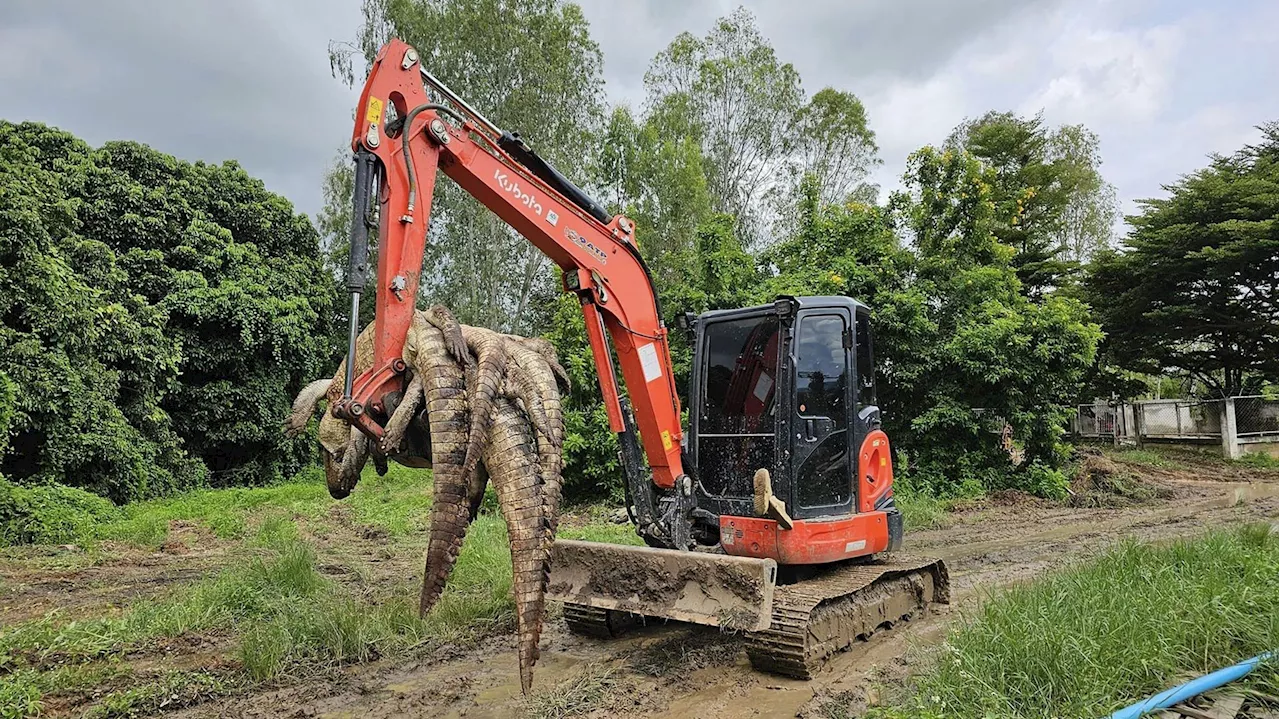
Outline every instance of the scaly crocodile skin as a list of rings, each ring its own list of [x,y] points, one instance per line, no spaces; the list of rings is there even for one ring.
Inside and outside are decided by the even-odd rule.
[[[340,499],[352,490],[366,461],[372,457],[383,472],[387,456],[421,467],[420,458],[403,455],[405,434],[424,401],[430,436],[430,464],[434,469],[434,497],[419,612],[425,615],[437,602],[459,554],[469,524],[480,508],[486,486],[491,480],[508,530],[513,569],[522,690],[528,692],[537,658],[549,564],[561,495],[564,428],[559,389],[569,389],[569,380],[550,343],[461,325],[446,308],[438,305],[416,314],[402,356],[414,371],[403,398],[387,424],[381,448],[375,446],[349,424],[326,413],[319,427],[331,492]],[[285,429],[296,432],[304,427],[320,396],[321,382],[303,389]],[[355,367],[358,373],[371,366],[372,327],[359,335]],[[340,396],[345,366],[340,366],[327,390],[331,402]]]

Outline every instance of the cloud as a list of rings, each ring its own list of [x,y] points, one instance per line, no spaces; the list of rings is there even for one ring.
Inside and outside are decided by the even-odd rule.
[[[58,0],[10,0],[0,8],[0,116],[12,121],[33,120],[61,127],[95,145],[118,139],[136,140],[187,160],[237,160],[271,189],[291,198],[300,211],[315,212],[319,206],[319,183],[326,166],[350,132],[351,105],[356,92],[328,76],[327,38],[348,36],[359,20],[359,8],[344,0],[286,4],[231,0],[174,3],[124,0],[107,3]]]
[[[1120,117],[1132,122],[1148,122],[1162,111],[1167,101],[1172,78],[1171,65],[1183,41],[1183,30],[1180,26],[1165,25],[1144,29],[1120,30],[1091,30],[1077,21],[1067,26],[1049,48],[1053,76],[1040,90],[1022,103],[1021,112],[1033,113],[1041,110],[1087,123]]]
[[[809,93],[830,85],[862,97],[885,162],[872,178],[888,189],[897,185],[908,153],[925,144],[941,142],[954,125],[992,109],[1042,113],[1050,124],[1084,122],[1102,138],[1103,170],[1130,211],[1133,199],[1159,194],[1161,184],[1203,165],[1209,152],[1230,152],[1255,136],[1252,126],[1278,116],[1277,28],[1280,12],[1274,0],[1234,0],[1206,6],[1181,0],[806,0],[746,0],[781,61],[795,64]],[[237,161],[304,212],[319,210],[323,172],[349,135],[356,91],[329,76],[327,41],[352,39],[361,21],[361,0],[113,0],[6,0],[0,3],[0,118],[37,120],[61,127],[95,144],[114,139],[135,139],[187,160]],[[580,0],[601,49],[609,99],[639,105],[644,97],[643,76],[653,56],[683,30],[701,36],[739,4],[731,0]]]

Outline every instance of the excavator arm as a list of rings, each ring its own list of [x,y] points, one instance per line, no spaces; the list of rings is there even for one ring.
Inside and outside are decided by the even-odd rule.
[[[681,411],[671,364],[667,330],[663,324],[653,281],[633,239],[634,223],[622,216],[613,217],[513,135],[500,130],[422,68],[414,48],[393,39],[377,54],[360,98],[352,141],[356,161],[351,257],[347,286],[352,295],[349,357],[354,355],[359,300],[368,280],[368,234],[377,230],[376,308],[373,366],[357,377],[349,361],[343,397],[332,410],[377,442],[386,418],[406,383],[402,354],[416,303],[437,168],[533,244],[563,270],[564,288],[579,298],[612,431],[628,432],[609,345],[614,348],[655,485],[669,490],[685,479],[680,457]]]

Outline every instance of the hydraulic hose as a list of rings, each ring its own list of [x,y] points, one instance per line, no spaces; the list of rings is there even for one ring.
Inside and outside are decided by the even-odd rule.
[[[433,110],[449,115],[460,122],[465,122],[463,116],[451,108],[435,103],[425,103],[414,108],[407,113],[404,119],[401,133],[402,151],[405,160],[408,177],[409,192],[407,207],[407,214],[411,218],[415,207],[417,187],[416,180],[416,174],[410,149],[410,131],[413,122],[417,115],[428,110]]]

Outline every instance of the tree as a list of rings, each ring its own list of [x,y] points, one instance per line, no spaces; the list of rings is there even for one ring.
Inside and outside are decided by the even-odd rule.
[[[1073,282],[1081,261],[1109,243],[1114,213],[1114,191],[1099,175],[1098,138],[1082,126],[1065,126],[1053,131],[1046,129],[1040,116],[1025,118],[1006,112],[990,112],[980,118],[960,125],[947,141],[950,148],[963,149],[993,170],[992,197],[995,207],[993,230],[1000,242],[1017,250],[1013,261],[1025,291],[1033,297]]]
[[[686,131],[670,127],[667,117],[656,114],[638,124],[627,107],[618,107],[611,114],[599,148],[596,184],[602,191],[601,200],[613,212],[626,214],[636,222],[636,241],[661,291],[686,283],[695,245],[697,226],[711,214],[711,201],[699,145]]]
[[[89,488],[119,502],[210,481],[217,484],[269,482],[299,468],[307,456],[308,442],[285,439],[278,429],[300,384],[321,375],[330,358],[334,286],[319,257],[316,234],[307,219],[232,162],[218,166],[185,163],[135,143],[113,142],[95,150],[68,134],[42,125],[0,123],[0,183],[5,200],[0,210],[0,369],[17,387],[11,442],[3,458],[3,474],[22,483],[53,481]]]
[[[417,48],[424,66],[501,127],[520,132],[530,145],[572,179],[586,177],[603,117],[601,55],[579,6],[557,0],[366,0],[363,21],[355,47],[333,46],[330,59],[336,75],[355,81],[354,56],[369,62],[389,37],[398,36]],[[421,289],[426,301],[445,300],[464,322],[528,334],[548,321],[537,314],[554,292],[551,268],[544,255],[449,180],[436,182]],[[339,202],[330,202],[324,216],[337,218],[343,211]],[[330,179],[329,186],[343,185]]]
[[[1102,163],[1099,137],[1082,125],[1064,125],[1049,136],[1048,152],[1051,159],[1063,169],[1063,184],[1072,188],[1062,212],[1059,244],[1064,258],[1077,263],[1086,263],[1111,246],[1114,234],[1113,227],[1119,213],[1115,188],[1103,179],[1099,169]]]
[[[1027,298],[1017,272],[1014,249],[1000,242],[997,232],[1001,228],[997,172],[964,151],[923,149],[911,155],[905,178],[908,190],[894,198],[898,226],[913,239],[917,257],[904,308],[896,313],[910,321],[907,345],[892,351],[887,379],[907,430],[898,436],[919,455],[917,476],[935,486],[951,486],[957,477],[978,477],[989,489],[1009,484],[1042,493],[1062,491],[1062,475],[1051,473],[1066,460],[1066,447],[1060,442],[1068,407],[1095,355],[1101,333],[1080,301],[1055,294],[1034,302]],[[1016,440],[1024,443],[1024,464],[1011,474],[1008,457],[998,450],[990,417],[1010,423]]]
[[[1261,126],[1262,141],[1227,156],[1213,155],[1208,166],[1163,187],[1169,196],[1139,201],[1141,213],[1126,218],[1132,229],[1121,250],[1103,253],[1093,266],[1087,282],[1089,297],[1108,332],[1106,355],[1121,368],[1155,375],[1169,369],[1184,373],[1203,383],[1215,395],[1225,397],[1258,390],[1262,382],[1276,383],[1277,329],[1277,266],[1280,241],[1277,218],[1277,123]]]
[[[799,219],[795,212],[805,204],[801,185],[805,178],[812,178],[818,191],[818,201],[827,205],[855,201],[872,205],[878,200],[879,188],[865,182],[870,170],[883,162],[878,158],[874,132],[868,127],[865,106],[855,95],[828,87],[815,94],[800,112],[794,127],[786,167],[787,181],[774,189],[774,212],[778,219],[772,228],[775,236],[794,236]]]

